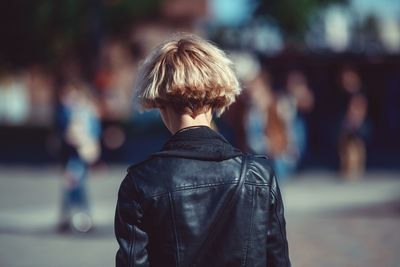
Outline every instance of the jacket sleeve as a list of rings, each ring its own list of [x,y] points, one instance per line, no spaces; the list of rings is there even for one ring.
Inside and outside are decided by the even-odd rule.
[[[281,194],[274,174],[271,181],[270,196],[270,206],[269,204],[270,219],[268,231],[267,236],[267,267],[290,267],[291,265],[288,253],[288,243],[286,237],[286,224],[284,216],[284,209]]]
[[[118,199],[116,208],[114,229],[119,248],[116,254],[116,267],[149,266],[148,255],[146,248],[148,241],[148,236],[146,232],[143,228],[143,211],[139,203],[138,192],[130,174],[128,174],[121,184],[118,195]]]

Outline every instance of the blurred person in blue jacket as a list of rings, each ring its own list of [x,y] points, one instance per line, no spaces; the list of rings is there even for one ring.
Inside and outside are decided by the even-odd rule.
[[[100,148],[99,141],[101,130],[99,116],[94,96],[87,84],[79,80],[65,82],[62,86],[59,95],[59,105],[57,115],[57,124],[60,131],[62,147],[62,158],[64,170],[63,177],[63,194],[60,219],[58,230],[62,232],[73,229],[82,232],[87,232],[92,228],[93,224],[90,212],[86,186],[86,182],[88,174],[88,167],[97,160],[100,154]]]
[[[293,134],[294,141],[297,147],[300,159],[303,158],[307,148],[307,139],[308,135],[306,118],[307,114],[311,112],[314,106],[314,96],[308,84],[307,78],[302,71],[297,70],[293,70],[288,73],[286,84],[286,90],[285,94],[291,104],[292,110],[291,126]]]
[[[307,135],[306,128],[302,113],[311,110],[313,103],[313,96],[307,85],[304,75],[299,72],[290,72],[287,81],[286,90],[282,91],[274,91],[272,87],[271,78],[267,70],[261,68],[257,75],[251,80],[246,82],[249,98],[245,125],[246,131],[247,142],[251,151],[258,153],[268,153],[273,159],[274,165],[277,175],[280,180],[285,180],[296,170],[306,148]]]

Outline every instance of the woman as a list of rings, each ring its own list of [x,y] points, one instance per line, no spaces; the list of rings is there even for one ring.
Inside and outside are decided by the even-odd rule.
[[[116,256],[116,266],[230,266],[290,266],[281,195],[270,162],[263,156],[245,155],[233,147],[219,134],[210,128],[213,113],[220,115],[235,99],[240,92],[240,86],[232,68],[232,63],[221,50],[201,38],[191,35],[179,35],[160,45],[145,61],[139,74],[137,88],[139,98],[143,108],[158,108],[165,125],[173,135],[159,152],[153,154],[145,161],[130,167],[127,174],[120,187],[115,219],[115,233],[120,247]]]

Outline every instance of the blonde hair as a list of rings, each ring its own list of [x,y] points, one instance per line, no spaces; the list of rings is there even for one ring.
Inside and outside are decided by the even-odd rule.
[[[214,45],[203,39],[194,35],[184,34],[179,34],[161,44],[148,56],[141,67],[135,88],[140,104],[144,109],[159,108],[168,105],[175,108],[181,112],[189,113],[192,117],[211,108],[218,116],[231,104],[235,101],[236,96],[240,94],[241,89],[237,78],[233,69],[233,63],[227,57],[225,53]]]

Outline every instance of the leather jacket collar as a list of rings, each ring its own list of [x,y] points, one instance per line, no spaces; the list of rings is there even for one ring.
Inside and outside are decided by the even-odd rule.
[[[158,156],[165,157],[180,157],[193,159],[219,161],[242,155],[241,151],[235,148],[220,134],[206,126],[193,126],[191,127],[183,128],[170,137],[163,147],[160,152],[152,153],[152,157]]]

